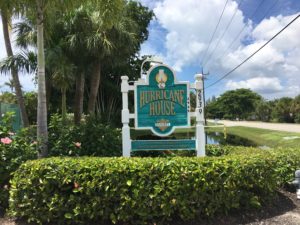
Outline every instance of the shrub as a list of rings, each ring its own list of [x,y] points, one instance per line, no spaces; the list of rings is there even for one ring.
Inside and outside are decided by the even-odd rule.
[[[95,118],[87,118],[85,122],[84,122],[78,126],[73,125],[72,122],[68,121],[64,124],[60,116],[55,114],[51,119],[49,127],[49,152],[50,156],[121,156],[121,130],[113,128],[108,125],[103,124]]]
[[[11,173],[15,171],[22,163],[29,159],[36,159],[37,155],[35,144],[27,135],[29,130],[24,129],[16,135],[8,131],[9,130],[7,127],[1,126],[1,130],[7,130],[7,132],[1,132],[0,153],[0,209],[5,209],[8,205],[8,199],[9,181],[11,178]]]
[[[183,220],[193,219],[197,216],[212,216],[218,213],[226,213],[233,209],[259,207],[271,198],[278,187],[291,178],[294,171],[300,164],[300,151],[290,149],[282,151],[263,151],[259,154],[255,153],[250,154],[250,148],[247,155],[233,154],[222,157],[190,158],[179,157],[169,158],[101,158],[88,157],[82,158],[52,158],[26,162],[17,170],[11,182],[10,209],[13,216],[22,217],[34,222],[42,224],[49,222],[60,224],[89,224],[95,222],[137,224],[167,224],[173,218],[179,218]]]

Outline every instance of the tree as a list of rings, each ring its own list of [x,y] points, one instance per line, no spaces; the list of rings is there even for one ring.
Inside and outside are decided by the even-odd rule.
[[[72,0],[65,1],[57,0],[13,0],[9,2],[11,2],[15,7],[19,13],[24,15],[28,18],[29,17],[35,17],[36,24],[37,30],[37,68],[38,90],[38,98],[37,121],[37,133],[39,152],[39,158],[46,157],[48,154],[47,142],[48,142],[47,115],[46,83],[45,72],[45,63],[44,40],[44,23],[46,18],[45,15],[50,14],[54,11],[64,10],[78,1]]]
[[[79,124],[83,106],[83,96],[85,83],[88,81],[89,86],[88,90],[89,96],[87,103],[88,109],[88,113],[93,114],[103,107],[107,102],[99,103],[99,101],[104,100],[101,96],[104,92],[100,89],[109,84],[108,80],[112,81],[115,88],[119,88],[117,84],[119,83],[119,72],[125,68],[130,67],[132,62],[138,51],[142,42],[148,37],[147,27],[153,16],[152,11],[138,3],[129,1],[126,5],[121,5],[119,11],[116,7],[113,21],[109,21],[101,15],[97,15],[97,10],[89,4],[85,5],[66,15],[66,32],[67,42],[71,46],[66,49],[69,56],[77,67],[75,102],[74,113],[75,123]],[[114,97],[109,103],[111,110],[117,102]],[[114,96],[110,88],[108,96]],[[120,93],[118,89],[116,93]]]
[[[207,105],[208,116],[211,117],[218,118],[235,119],[239,118],[240,119],[248,119],[255,112],[255,108],[256,102],[261,100],[261,96],[254,92],[249,89],[239,89],[235,90],[228,91],[224,93],[218,98],[214,101]]]
[[[275,104],[272,112],[272,116],[275,121],[280,122],[290,123],[294,121],[293,120],[291,112],[291,108],[293,100],[292,98],[286,97],[282,97],[284,98],[277,99],[275,102]]]
[[[300,95],[299,95],[295,97],[291,105],[291,109],[290,109],[292,116],[293,117],[295,122],[298,123],[300,123]]]
[[[2,22],[4,38],[7,55],[9,57],[13,57],[13,52],[10,39],[10,34],[9,32],[11,24],[11,16],[13,12],[13,8],[9,1],[1,0],[0,2],[0,6]],[[18,104],[20,108],[21,115],[24,127],[28,127],[29,125],[28,115],[27,114],[22,90],[21,85],[19,79],[18,71],[14,65],[10,69],[11,74],[12,78],[12,83],[15,90],[16,95]]]
[[[48,49],[46,56],[46,62],[48,62],[47,66],[49,71],[50,69],[54,87],[60,90],[62,95],[61,102],[61,106],[62,120],[63,124],[66,120],[67,112],[67,100],[66,93],[67,95],[67,90],[73,85],[74,79],[73,73],[75,69],[75,67],[69,60],[63,52],[63,51],[59,45],[58,45],[53,49]]]
[[[262,121],[270,121],[271,117],[272,110],[272,106],[271,106],[270,102],[263,100],[259,101],[258,101],[255,108],[255,112],[257,119],[261,120]]]

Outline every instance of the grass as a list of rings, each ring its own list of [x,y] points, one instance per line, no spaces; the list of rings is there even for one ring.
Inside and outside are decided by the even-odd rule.
[[[226,127],[227,134],[235,135],[249,140],[253,142],[259,146],[278,147],[300,147],[300,138],[300,133],[287,132],[281,131],[277,131],[265,129],[236,126],[234,127]],[[191,128],[187,129],[176,129],[173,135],[167,138],[171,138],[175,135],[179,135],[183,138],[189,138],[195,135],[194,134],[195,128]],[[141,130],[137,131],[132,128],[131,133],[133,139],[138,139],[139,136],[147,136],[152,134],[152,132],[148,130]],[[207,131],[212,132],[223,132],[225,127],[210,127],[206,128]],[[299,138],[295,139],[283,139],[286,137],[299,137]],[[212,123],[207,125],[211,126],[216,124]]]
[[[265,145],[269,147],[300,147],[300,138],[300,133],[294,133],[290,132],[278,131],[263,129],[256,128],[242,127],[237,126],[235,127],[226,127],[226,130],[228,134],[236,135],[250,140],[254,142],[258,145],[263,146]],[[223,132],[224,128],[218,127],[214,128],[211,127],[206,129],[209,131],[214,132]],[[283,139],[286,137],[299,137],[299,138],[295,139]]]

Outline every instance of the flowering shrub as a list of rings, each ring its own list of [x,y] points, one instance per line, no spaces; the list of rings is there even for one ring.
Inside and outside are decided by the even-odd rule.
[[[37,156],[35,145],[28,136],[28,130],[24,129],[17,134],[11,132],[1,133],[6,136],[0,140],[0,208],[5,209],[8,204],[8,199],[9,181],[11,177],[11,173],[15,171],[19,166],[22,163],[29,159],[35,159]],[[0,130],[9,130],[8,127],[0,126]]]
[[[59,115],[55,115],[51,117],[49,128],[49,154],[52,156],[121,156],[121,130],[113,128],[108,125],[103,124],[98,120],[94,118],[87,118],[85,122],[78,126],[73,125],[72,123],[64,124],[63,123]]]
[[[4,137],[6,138],[1,138],[1,143],[6,144],[11,144],[12,140],[8,137]]]

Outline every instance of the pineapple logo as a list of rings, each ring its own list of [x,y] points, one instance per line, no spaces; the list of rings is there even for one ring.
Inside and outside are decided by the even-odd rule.
[[[156,76],[156,80],[158,84],[158,86],[160,89],[164,89],[166,85],[167,84],[165,84],[168,78],[166,74],[165,74],[163,69],[160,69],[158,74]]]

